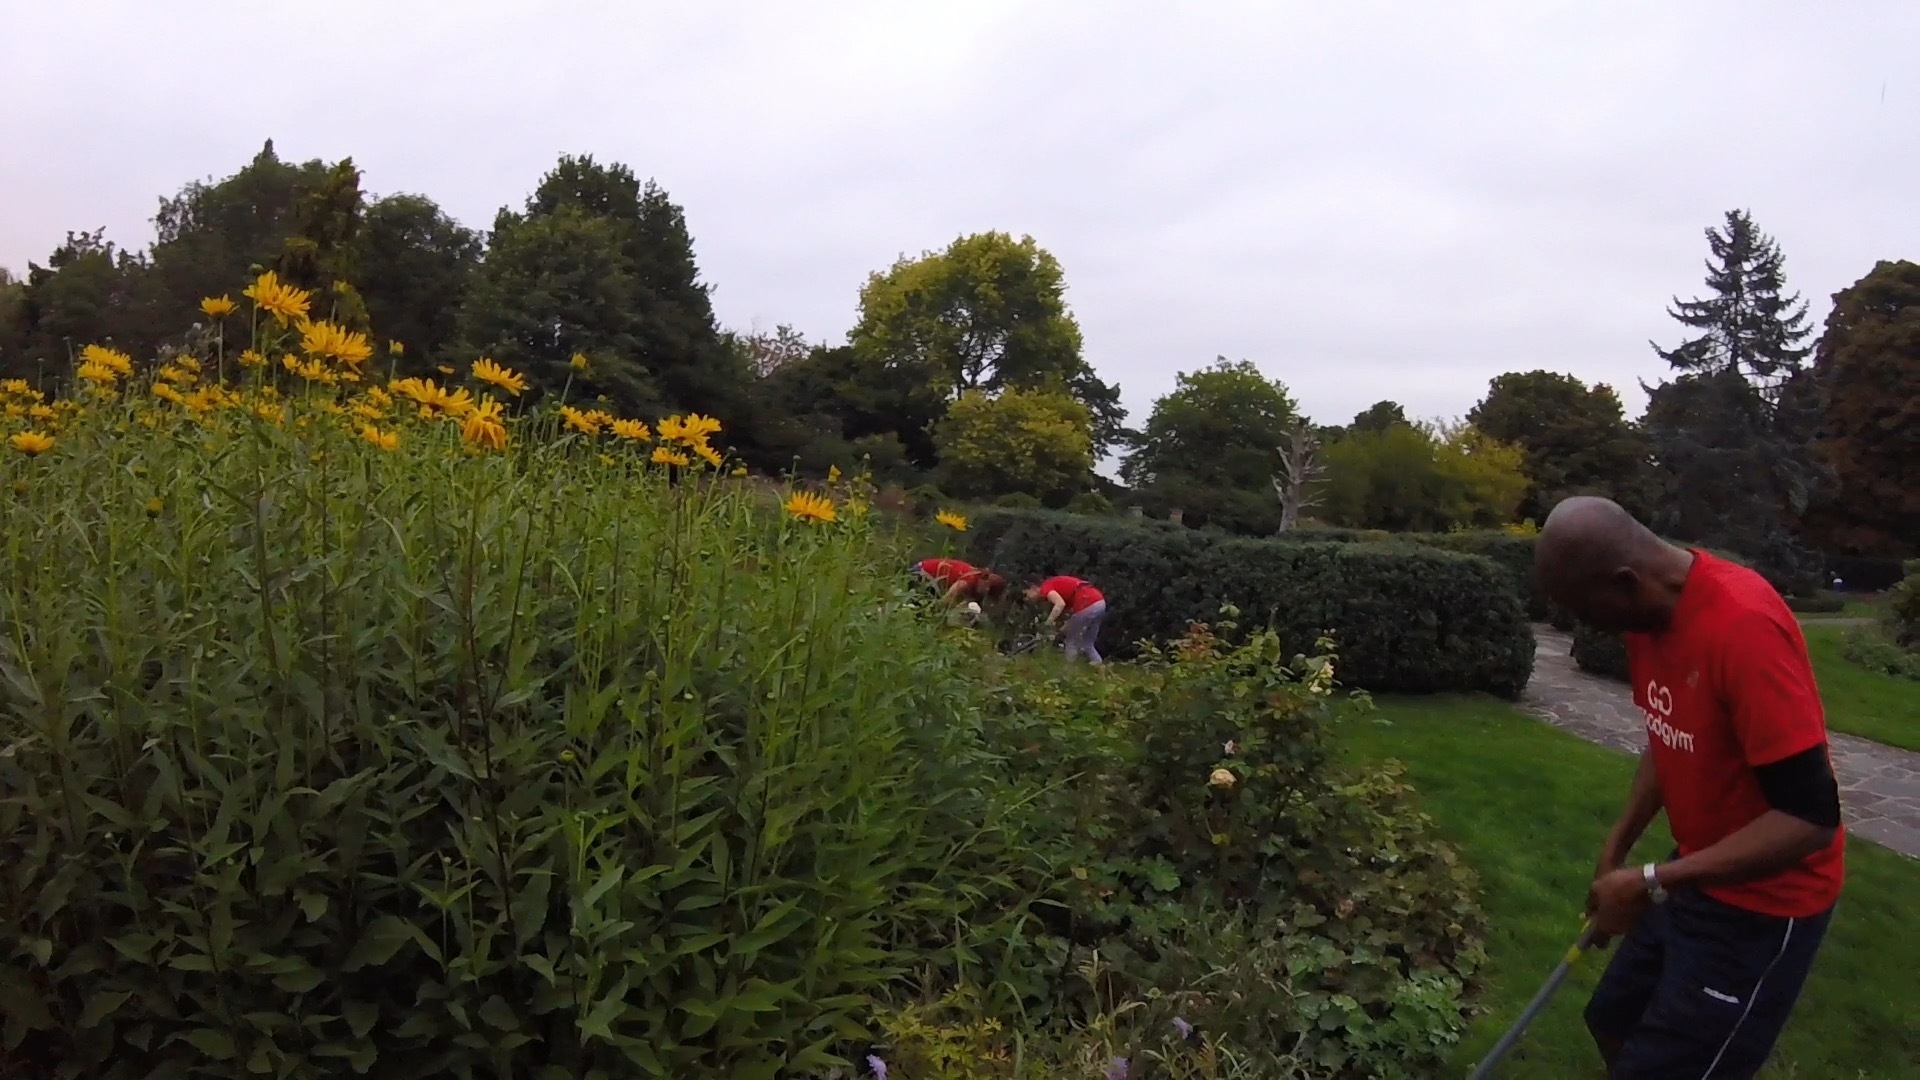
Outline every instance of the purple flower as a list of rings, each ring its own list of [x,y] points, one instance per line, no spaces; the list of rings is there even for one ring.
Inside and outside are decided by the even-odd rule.
[[[1191,1035],[1193,1031],[1193,1025],[1183,1018],[1177,1017],[1173,1019],[1172,1024],[1182,1040],[1188,1039]]]
[[[888,1067],[885,1061],[876,1055],[869,1055],[865,1061],[877,1080],[887,1080],[888,1074]]]
[[[1128,1060],[1123,1057],[1114,1057],[1104,1072],[1106,1080],[1127,1080],[1129,1069]]]

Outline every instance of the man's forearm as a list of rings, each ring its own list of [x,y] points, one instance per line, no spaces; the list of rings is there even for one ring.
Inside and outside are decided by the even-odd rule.
[[[1744,827],[1703,850],[1657,867],[1656,879],[1665,889],[1696,888],[1733,885],[1777,874],[1827,846],[1836,832],[1777,810],[1770,810]]]
[[[1627,803],[1609,836],[1603,852],[1604,869],[1612,869],[1624,864],[1626,857],[1652,820],[1661,810],[1663,802],[1650,749],[1642,752]]]

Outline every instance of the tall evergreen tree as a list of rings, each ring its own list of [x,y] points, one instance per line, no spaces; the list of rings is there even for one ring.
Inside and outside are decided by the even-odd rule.
[[[1797,294],[1786,294],[1781,249],[1741,210],[1727,212],[1723,229],[1708,229],[1707,297],[1674,302],[1668,313],[1696,334],[1672,349],[1652,348],[1677,371],[1675,381],[1650,388],[1645,427],[1656,468],[1654,525],[1678,539],[1728,548],[1755,560],[1780,585],[1797,585],[1812,564],[1790,531],[1817,488],[1820,475],[1806,443],[1808,394],[1786,392],[1800,381],[1809,351],[1806,306]]]

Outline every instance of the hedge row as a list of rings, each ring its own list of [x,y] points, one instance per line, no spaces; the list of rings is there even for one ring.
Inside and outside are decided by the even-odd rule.
[[[1032,511],[989,511],[976,519],[969,556],[1021,581],[1063,572],[1091,580],[1109,596],[1110,608],[1101,647],[1123,657],[1141,640],[1165,641],[1177,637],[1194,621],[1216,621],[1223,604],[1238,606],[1246,620],[1274,626],[1290,651],[1309,651],[1320,632],[1331,632],[1338,644],[1343,683],[1373,690],[1403,692],[1481,691],[1517,698],[1531,675],[1534,645],[1525,610],[1514,589],[1511,574],[1487,558],[1405,543],[1374,544],[1233,538],[1160,524],[1098,520]]]

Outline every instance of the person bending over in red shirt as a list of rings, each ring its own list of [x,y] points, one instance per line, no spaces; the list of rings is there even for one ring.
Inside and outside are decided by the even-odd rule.
[[[1006,589],[1006,580],[990,570],[975,567],[959,559],[945,558],[929,558],[916,564],[913,571],[916,576],[934,584],[942,591],[943,602],[951,606],[965,599],[977,602],[998,598]]]
[[[1055,625],[1063,613],[1069,615],[1063,631],[1065,651],[1069,660],[1083,656],[1097,667],[1104,662],[1096,647],[1096,640],[1107,611],[1107,603],[1101,591],[1081,579],[1067,576],[1054,576],[1028,589],[1027,594],[1029,601],[1046,602],[1051,606],[1045,619],[1049,627]]]
[[[1648,739],[1625,808],[1604,842],[1587,906],[1600,935],[1625,935],[1584,1012],[1611,1077],[1752,1077],[1766,1061],[1796,1002],[1827,928],[1843,881],[1844,832],[1820,698],[1801,629],[1779,594],[1750,569],[1663,541],[1611,500],[1578,496],[1555,506],[1536,543],[1536,575],[1544,592],[1594,628],[1625,634],[1634,701],[1643,715]],[[1634,843],[1664,807],[1676,847],[1667,861],[1624,867]]]

